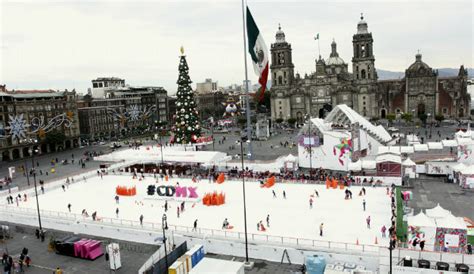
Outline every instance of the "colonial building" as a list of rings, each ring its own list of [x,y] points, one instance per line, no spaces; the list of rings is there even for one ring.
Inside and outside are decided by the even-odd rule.
[[[462,65],[457,77],[438,77],[437,72],[424,63],[420,54],[416,54],[416,61],[406,70],[404,79],[379,81],[375,65],[374,44],[373,36],[368,30],[368,25],[362,16],[352,40],[353,51],[352,64],[352,74],[348,69],[348,65],[338,54],[336,41],[332,42],[330,55],[326,60],[320,57],[315,60],[315,71],[302,77],[298,73],[294,73],[291,44],[286,41],[284,32],[279,28],[276,34],[276,41],[271,46],[271,115],[273,120],[295,118],[299,123],[303,122],[305,115],[310,113],[312,117],[323,117],[335,106],[339,104],[346,104],[365,117],[385,118],[388,113],[400,113],[414,112],[415,116],[426,114],[434,115],[441,114],[446,117],[459,118],[469,116],[470,97],[467,91],[467,72]]]
[[[81,132],[83,138],[92,140],[107,139],[124,135],[130,135],[139,134],[149,129],[154,125],[154,121],[168,122],[169,118],[169,112],[167,91],[161,87],[134,87],[125,85],[125,80],[113,77],[109,78],[99,78],[92,81],[93,87],[92,92],[78,101],[78,109]]]
[[[37,153],[45,153],[79,146],[80,142],[79,121],[76,102],[77,96],[75,91],[33,90],[8,90],[3,86],[0,92],[0,160],[4,161],[11,160],[15,160],[30,156],[33,151]]]

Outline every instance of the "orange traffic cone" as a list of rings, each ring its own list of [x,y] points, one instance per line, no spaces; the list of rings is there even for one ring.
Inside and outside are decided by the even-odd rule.
[[[356,244],[357,245],[359,245],[359,241],[357,237]]]
[[[378,240],[376,236],[375,238],[375,245],[377,245],[378,244]]]

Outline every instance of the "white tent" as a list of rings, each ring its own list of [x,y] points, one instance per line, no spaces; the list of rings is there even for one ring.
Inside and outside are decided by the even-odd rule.
[[[414,162],[409,158],[408,158],[402,162],[402,166],[416,166],[416,163]]]
[[[378,155],[376,158],[376,163],[386,162],[390,162],[401,163],[401,157],[398,155],[388,154],[384,154],[382,155]]]
[[[453,166],[452,165],[452,170],[456,172],[459,172],[466,168],[466,165],[462,163],[459,163],[457,164]]]
[[[290,153],[287,157],[286,155],[285,161],[291,162],[295,162],[297,161],[297,157],[296,157],[291,154]]]
[[[457,147],[458,144],[456,140],[442,140],[441,142],[444,147]]]
[[[428,151],[428,145],[424,144],[414,144],[413,146],[415,151]]]
[[[447,228],[462,229],[467,229],[467,226],[462,217],[456,217],[452,215],[449,215],[443,218],[438,218],[436,219],[436,223],[437,227]]]
[[[436,225],[435,221],[431,218],[430,218],[422,212],[420,212],[420,213],[414,216],[411,216],[407,217],[407,219],[408,225],[412,226],[425,227],[436,227]]]
[[[348,169],[351,171],[358,171],[362,170],[362,164],[361,160],[356,161],[358,162],[350,162],[348,165]]]
[[[441,142],[428,142],[427,144],[429,149],[443,149],[443,146]]]
[[[458,171],[462,174],[465,175],[473,175],[474,173],[474,165],[470,165],[468,166],[464,166],[466,167]]]
[[[434,218],[443,218],[448,216],[452,216],[451,212],[443,208],[438,204],[437,206],[431,209],[427,209],[426,211],[426,215],[429,217]]]
[[[400,149],[401,153],[405,153],[409,154],[414,153],[414,149],[413,146],[401,146]]]
[[[376,169],[376,161],[374,160],[370,160],[366,159],[368,160],[362,160],[362,164],[361,164],[363,169]]]

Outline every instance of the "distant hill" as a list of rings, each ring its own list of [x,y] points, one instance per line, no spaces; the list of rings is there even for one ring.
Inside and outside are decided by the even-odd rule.
[[[385,70],[381,69],[377,69],[378,78],[381,80],[394,79],[400,79],[404,77],[404,72],[392,71]],[[440,77],[455,76],[458,74],[459,68],[439,68],[438,71]],[[474,76],[474,68],[468,68],[468,74],[469,78],[473,78]]]

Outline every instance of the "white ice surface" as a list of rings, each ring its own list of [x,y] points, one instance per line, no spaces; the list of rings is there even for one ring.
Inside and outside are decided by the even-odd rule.
[[[353,194],[353,200],[344,200],[344,189],[326,189],[325,185],[283,184],[278,183],[272,188],[261,188],[257,182],[246,182],[248,233],[254,233],[337,242],[356,243],[373,245],[377,236],[378,243],[386,245],[388,241],[381,238],[381,228],[384,224],[388,229],[390,222],[390,198],[386,194],[385,188],[376,188],[366,187],[367,193],[366,197],[357,195],[362,187],[350,187]],[[107,175],[102,178],[96,177],[69,186],[65,192],[61,189],[51,190],[39,196],[41,209],[55,211],[68,212],[67,205],[71,203],[73,213],[80,214],[84,208],[91,214],[96,210],[99,217],[116,218],[115,211],[119,206],[119,217],[128,220],[138,221],[140,214],[144,214],[144,221],[160,223],[164,210],[164,200],[158,196],[147,196],[147,188],[149,184],[157,184],[175,185],[177,181],[182,186],[195,186],[200,199],[206,192],[221,191],[226,194],[226,204],[219,206],[204,206],[200,200],[196,202],[187,201],[185,212],[177,219],[177,207],[180,201],[168,200],[170,208],[167,213],[168,224],[192,227],[194,220],[198,218],[198,227],[221,230],[223,219],[227,217],[234,231],[244,232],[242,181],[227,181],[220,185],[203,180],[197,184],[188,179],[173,178],[168,182],[156,182],[155,178],[147,177],[142,182],[127,175]],[[119,205],[115,203],[115,187],[119,186],[137,186],[137,195],[133,197],[121,196]],[[266,232],[257,231],[257,222],[262,221],[266,227],[266,215],[270,213],[270,226]],[[20,207],[36,208],[35,200],[31,196],[27,202],[21,202]],[[318,190],[319,198],[315,197],[312,210],[309,206],[310,195],[314,194],[314,190]],[[324,237],[319,237],[319,224],[324,223]],[[366,227],[366,217],[371,215],[371,230]],[[362,203],[365,198],[367,208],[364,213]],[[272,189],[277,193],[277,198],[273,198]],[[281,196],[284,189],[286,193],[286,200]]]

